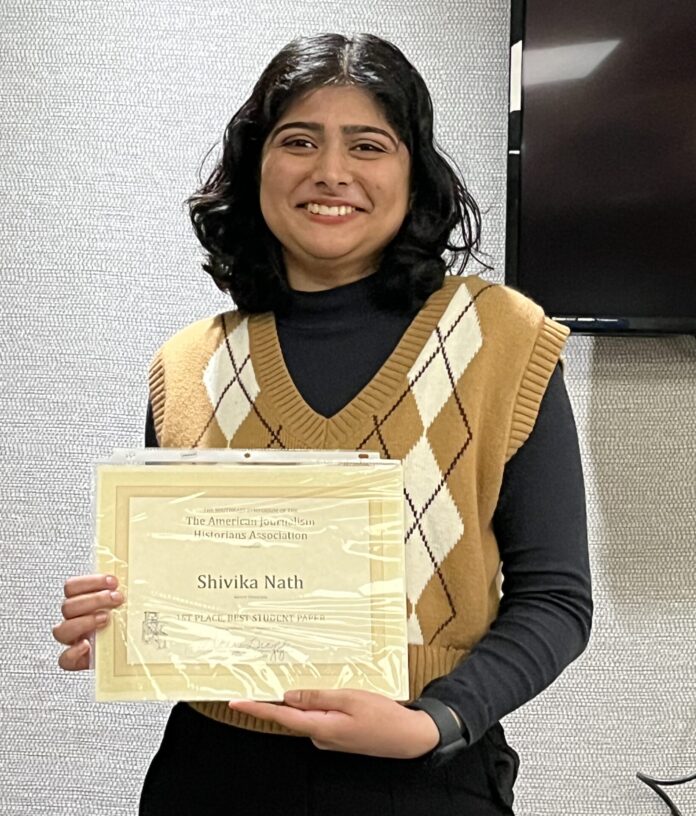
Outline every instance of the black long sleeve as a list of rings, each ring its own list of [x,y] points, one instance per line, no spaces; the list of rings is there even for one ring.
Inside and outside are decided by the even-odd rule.
[[[152,407],[151,403],[148,400],[145,429],[145,447],[159,447],[158,441],[155,428]]]

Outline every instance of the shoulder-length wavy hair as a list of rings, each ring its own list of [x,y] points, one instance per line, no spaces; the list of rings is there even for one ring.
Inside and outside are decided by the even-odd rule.
[[[460,176],[434,143],[432,100],[423,78],[395,45],[373,35],[361,34],[350,38],[336,34],[323,34],[290,41],[270,62],[258,80],[250,96],[229,122],[224,132],[222,156],[204,185],[186,200],[195,232],[207,255],[203,268],[223,291],[228,291],[239,308],[248,312],[281,311],[287,302],[289,289],[285,274],[280,244],[264,222],[259,202],[260,157],[266,138],[292,102],[301,95],[324,86],[354,86],[367,90],[381,107],[386,118],[409,150],[411,163],[410,208],[396,236],[383,251],[375,278],[374,296],[382,307],[412,312],[443,284],[444,275],[458,263],[457,275],[461,273],[470,256],[478,249],[480,234],[480,212]],[[452,232],[460,233],[461,243],[452,242]]]

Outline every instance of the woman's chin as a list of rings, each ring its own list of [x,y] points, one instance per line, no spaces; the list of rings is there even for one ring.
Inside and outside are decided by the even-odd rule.
[[[338,242],[323,244],[317,244],[305,247],[305,257],[310,261],[314,261],[318,263],[337,263],[349,259],[359,262],[361,253],[356,253],[355,250],[360,248],[353,243],[342,245]]]

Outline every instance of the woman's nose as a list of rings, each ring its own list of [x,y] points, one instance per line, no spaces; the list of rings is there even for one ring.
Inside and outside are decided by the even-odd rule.
[[[312,181],[317,184],[322,183],[332,187],[341,184],[349,184],[352,180],[352,175],[349,167],[348,158],[343,147],[324,145],[316,154],[315,164],[312,173]]]

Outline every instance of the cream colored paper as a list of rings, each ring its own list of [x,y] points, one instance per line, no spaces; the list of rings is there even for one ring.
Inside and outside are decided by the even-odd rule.
[[[116,573],[128,599],[107,629],[97,634],[96,667],[96,699],[226,699],[238,696],[279,700],[287,688],[366,688],[399,699],[408,698],[404,590],[402,477],[400,462],[373,462],[349,464],[235,464],[99,465],[96,476],[97,570]]]

